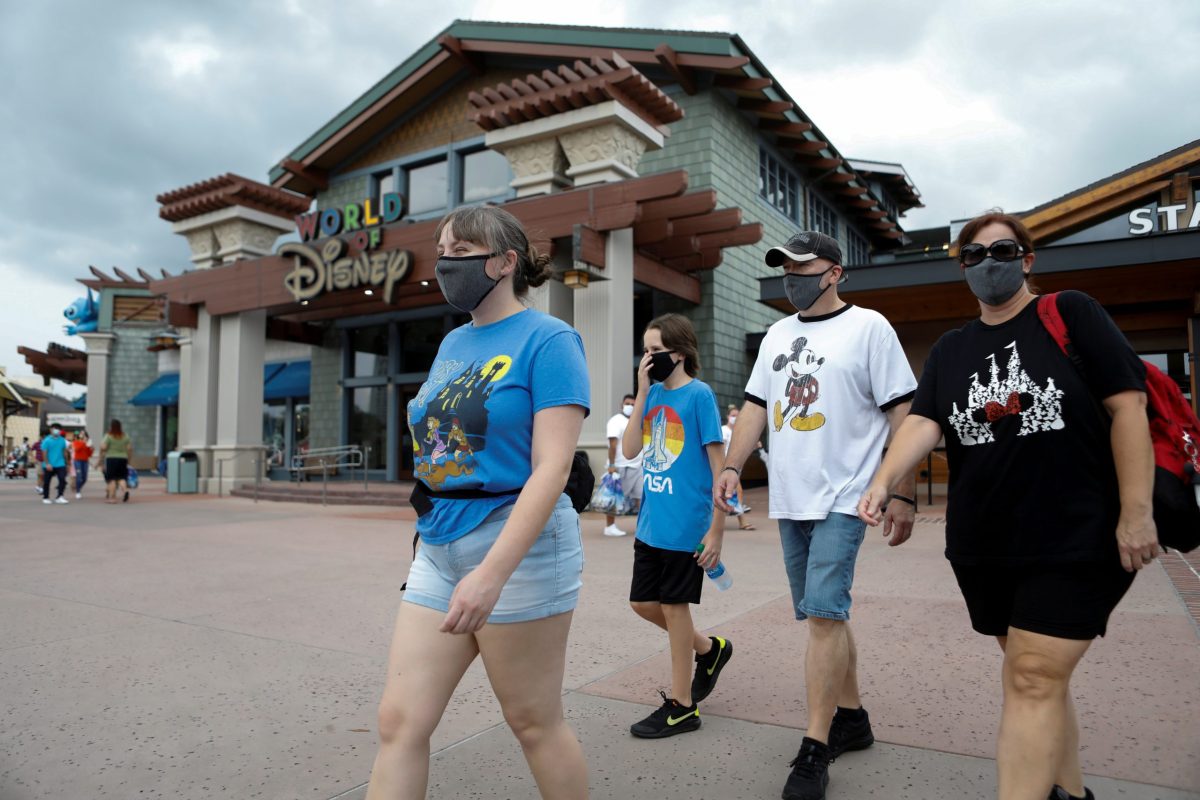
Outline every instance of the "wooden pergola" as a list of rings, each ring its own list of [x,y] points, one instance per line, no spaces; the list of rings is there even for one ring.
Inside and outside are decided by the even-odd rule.
[[[719,266],[724,248],[758,243],[762,236],[761,223],[742,224],[740,209],[717,209],[717,195],[713,189],[687,193],[688,175],[682,170],[511,201],[502,206],[522,222],[537,248],[551,252],[564,247],[571,249],[571,260],[591,265],[603,278],[606,233],[632,227],[634,238],[634,280],[694,303],[700,302],[700,279],[695,273]],[[408,250],[411,254],[411,268],[403,283],[396,287],[390,305],[355,288],[332,292],[300,305],[286,288],[284,278],[294,268],[292,257],[271,256],[150,280],[150,291],[165,296],[172,305],[205,306],[209,314],[220,315],[265,308],[269,316],[294,324],[431,305],[443,302],[434,275],[436,260],[434,237],[437,219],[411,224],[399,222],[384,227],[379,250]]]

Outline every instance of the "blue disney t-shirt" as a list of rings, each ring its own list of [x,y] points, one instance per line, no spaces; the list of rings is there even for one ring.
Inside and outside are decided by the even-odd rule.
[[[578,405],[589,410],[590,387],[580,334],[563,321],[529,308],[497,322],[477,328],[472,322],[455,329],[443,340],[429,376],[416,397],[408,405],[408,422],[414,450],[414,474],[433,491],[477,490],[496,492],[519,490],[530,478],[533,416],[542,409],[564,405]],[[466,500],[433,498],[433,510],[417,519],[417,530],[425,542],[442,545],[470,533],[494,510],[517,499],[514,495]]]
[[[713,509],[712,488],[714,480],[706,448],[709,443],[722,443],[721,420],[716,397],[711,388],[700,380],[693,380],[683,386],[670,391],[660,383],[653,384],[648,392],[643,420],[643,497],[637,525],[637,538],[652,546],[668,550],[693,552],[712,524]]]

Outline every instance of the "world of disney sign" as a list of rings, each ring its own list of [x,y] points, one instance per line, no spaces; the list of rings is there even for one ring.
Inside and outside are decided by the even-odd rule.
[[[330,208],[297,216],[296,223],[301,242],[284,243],[276,255],[293,257],[294,268],[284,277],[285,286],[297,302],[305,302],[326,292],[361,287],[380,287],[383,301],[390,304],[396,286],[411,270],[412,254],[405,250],[372,252],[382,241],[382,225],[399,220],[403,215],[403,197],[397,193],[385,193],[376,206],[372,199],[338,208]],[[319,237],[331,237],[319,246],[313,241]]]

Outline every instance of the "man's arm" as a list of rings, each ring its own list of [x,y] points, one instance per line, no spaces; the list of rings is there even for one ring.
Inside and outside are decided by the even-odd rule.
[[[889,432],[885,447],[889,447],[894,439],[896,434],[904,420],[907,417],[912,404],[910,400],[891,407],[885,412],[889,426]],[[896,486],[895,493],[915,500],[916,484],[915,473],[911,471],[901,477]]]

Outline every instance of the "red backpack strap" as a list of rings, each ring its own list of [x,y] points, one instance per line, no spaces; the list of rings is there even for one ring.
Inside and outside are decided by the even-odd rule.
[[[1070,355],[1070,337],[1066,324],[1059,310],[1057,302],[1058,293],[1051,293],[1039,297],[1037,301],[1037,313],[1043,324],[1064,354]]]

